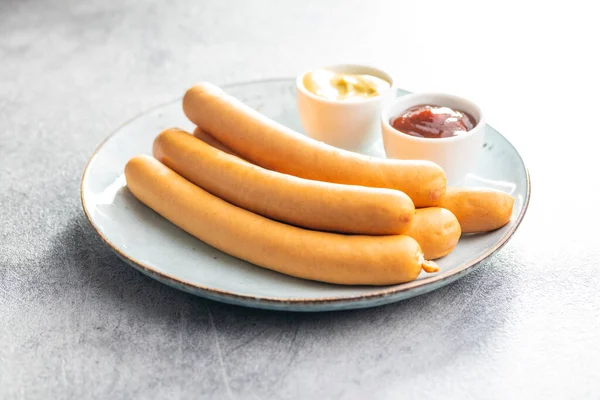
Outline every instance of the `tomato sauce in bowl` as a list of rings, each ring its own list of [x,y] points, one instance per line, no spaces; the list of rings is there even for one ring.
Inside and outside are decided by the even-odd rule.
[[[399,116],[390,121],[390,125],[395,129],[406,134],[418,137],[427,138],[443,138],[456,136],[469,131],[475,127],[476,121],[473,116],[461,110],[457,110],[449,107],[425,104],[411,107]]]

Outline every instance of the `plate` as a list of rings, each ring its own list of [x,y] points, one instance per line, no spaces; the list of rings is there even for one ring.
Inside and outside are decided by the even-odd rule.
[[[382,305],[426,293],[448,284],[470,272],[482,261],[497,251],[508,241],[519,225],[526,211],[530,194],[529,175],[522,159],[511,143],[493,128],[486,126],[486,136],[483,154],[475,170],[466,177],[463,184],[501,189],[516,198],[511,222],[502,228],[482,235],[464,235],[452,253],[438,261],[440,272],[435,274],[421,274],[417,280],[408,283],[390,286],[340,286],[295,278],[262,268],[233,257],[209,246],[180,229],[138,201],[126,188],[123,170],[126,163],[132,156],[140,153],[151,154],[153,138],[163,129],[175,126],[192,132],[194,126],[184,117],[180,98],[169,103],[150,110],[128,122],[107,138],[97,149],[86,166],[81,183],[81,198],[84,211],[91,225],[112,250],[129,264],[143,273],[169,286],[211,299],[238,305],[270,309],[297,311],[324,311],[361,308]],[[297,111],[294,79],[274,79],[234,84],[223,87],[231,94],[271,118],[298,131],[303,132]],[[384,157],[382,141],[376,141],[366,153]],[[399,89],[398,96],[409,93]]]

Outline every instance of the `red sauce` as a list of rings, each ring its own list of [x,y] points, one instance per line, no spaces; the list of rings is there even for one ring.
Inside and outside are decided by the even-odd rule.
[[[467,132],[474,128],[476,124],[475,119],[469,114],[463,111],[451,109],[451,108],[433,105],[418,105],[407,110],[401,115],[392,121],[391,124],[394,128],[402,132],[413,136],[425,138],[443,138],[456,136],[462,133]]]

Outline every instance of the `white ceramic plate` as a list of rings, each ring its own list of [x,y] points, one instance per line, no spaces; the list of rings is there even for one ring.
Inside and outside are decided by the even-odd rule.
[[[379,287],[354,286],[346,287],[298,279],[261,268],[216,250],[178,228],[145,206],[132,196],[125,185],[123,169],[128,159],[139,153],[151,154],[151,146],[154,138],[162,130],[169,127],[178,127],[191,131],[194,127],[184,116],[180,99],[153,109],[129,121],[102,143],[91,158],[84,172],[81,187],[83,209],[92,226],[105,242],[123,259],[138,270],[163,283],[194,294],[229,303],[262,308],[301,311],[317,311],[359,308],[381,305],[419,295],[439,288],[463,276],[480,262],[501,248],[516,230],[526,211],[529,199],[530,188],[528,172],[516,149],[499,133],[488,126],[483,154],[477,167],[466,179],[463,184],[498,188],[512,194],[516,198],[512,220],[507,226],[496,231],[481,235],[463,236],[454,251],[438,261],[441,271],[435,274],[423,274],[415,281],[399,285]],[[278,79],[228,85],[227,91],[266,115],[298,131],[302,131],[296,109],[294,79]],[[369,152],[374,155],[384,156],[382,142],[376,142]],[[398,95],[407,94],[400,90]]]

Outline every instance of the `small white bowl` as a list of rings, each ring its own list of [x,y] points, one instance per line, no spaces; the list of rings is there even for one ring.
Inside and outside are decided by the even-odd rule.
[[[377,96],[363,99],[339,100],[325,98],[312,93],[304,85],[304,77],[315,68],[298,75],[296,81],[298,109],[302,125],[307,135],[314,139],[342,149],[359,152],[365,152],[381,134],[380,114],[384,104],[390,99],[394,89],[394,82],[392,76],[383,70],[372,66],[356,64],[338,64],[322,68],[338,73],[369,74],[390,82],[390,88]]]
[[[484,117],[479,107],[469,100],[453,95],[438,93],[416,93],[398,97],[383,109],[381,117],[382,132],[385,151],[388,158],[415,160],[430,160],[441,166],[445,171],[448,184],[455,184],[461,181],[469,172],[473,170],[480,154],[484,143],[485,127]],[[392,127],[391,123],[406,110],[414,106],[425,104],[443,106],[462,111],[471,115],[476,120],[476,125],[471,130],[452,137],[440,138],[425,138],[413,136],[402,132]]]

